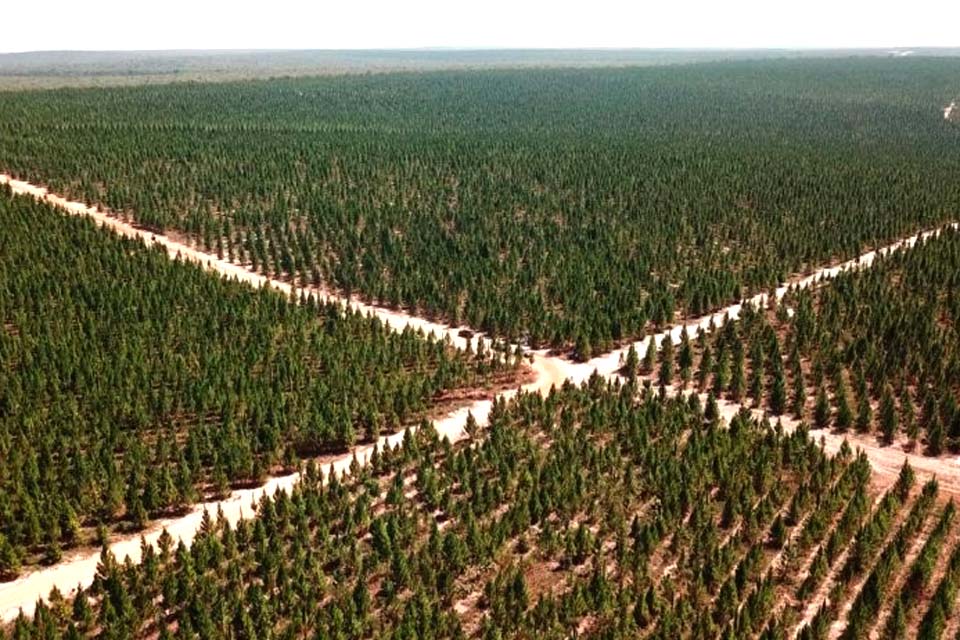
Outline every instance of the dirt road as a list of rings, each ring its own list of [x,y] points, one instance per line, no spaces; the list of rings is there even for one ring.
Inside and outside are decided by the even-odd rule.
[[[44,188],[0,174],[0,184],[9,184],[14,193],[34,196],[71,214],[89,216],[99,224],[127,237],[140,238],[149,245],[162,245],[171,257],[197,263],[226,277],[235,278],[255,286],[269,286],[285,293],[291,292],[291,285],[253,272],[164,235],[140,229],[101,210],[51,194]],[[22,610],[30,616],[39,597],[44,599],[55,586],[64,594],[92,583],[100,553],[85,551],[69,557],[57,565],[29,571],[18,580],[0,585],[0,621],[10,621]],[[179,518],[153,522],[143,534],[147,544],[155,544],[163,529],[189,544],[200,524],[205,509],[214,514],[220,509],[231,524],[254,514],[252,506],[264,493],[272,494],[278,490],[289,491],[299,480],[298,474],[272,479],[260,488],[234,491],[226,500],[199,504],[187,515]],[[629,346],[580,364],[539,351],[530,354],[535,378],[523,389],[543,393],[569,379],[576,384],[585,381],[594,371],[606,377],[614,377]],[[855,442],[864,448],[876,472],[884,477],[895,478],[906,456],[919,472],[938,473],[942,489],[960,493],[960,463],[956,460],[931,459],[864,442]],[[477,333],[468,339],[459,335],[459,329],[397,311],[344,298],[325,290],[305,288],[319,297],[380,318],[397,331],[407,327],[449,338],[456,347],[477,346],[484,337]],[[878,255],[913,245],[918,239],[939,234],[938,229],[921,233],[899,241],[877,251],[870,251],[856,259],[795,278],[773,293],[779,300],[789,287],[808,287],[843,271],[868,267]],[[492,400],[480,400],[435,422],[436,431],[454,441],[463,437],[463,427],[469,411],[480,424],[484,424],[493,404]],[[678,325],[655,336],[657,347],[667,338],[678,344],[685,325],[692,336],[700,326],[708,330],[712,322],[719,324],[726,315],[736,320],[745,303],[738,303],[689,323]],[[136,563],[141,555],[140,536],[114,540],[109,548],[120,561],[127,555]],[[340,474],[348,469],[354,455],[363,464],[373,447],[368,445],[333,460],[330,465]],[[828,452],[838,450],[843,437],[822,433]],[[720,408],[728,420],[741,406],[723,402]],[[760,294],[745,302],[756,305],[767,304],[768,294]],[[645,339],[634,345],[642,359],[648,345]],[[393,444],[403,437],[402,432],[380,440]],[[517,392],[508,391],[502,397],[512,397]]]
[[[288,295],[293,287],[288,283],[271,279],[163,235],[139,228],[93,207],[52,194],[44,188],[0,174],[0,184],[8,184],[15,194],[28,195],[53,205],[70,214],[89,216],[98,224],[125,237],[142,239],[148,246],[156,244],[164,247],[171,257],[199,264],[226,277],[249,283],[254,287],[270,286]],[[18,580],[0,584],[0,622],[13,620],[21,609],[28,615],[32,614],[37,599],[46,597],[54,586],[65,594],[75,591],[77,584],[86,587],[92,582],[99,559],[99,551],[84,550],[67,556],[61,563],[50,567],[28,569]],[[220,509],[231,524],[254,514],[253,505],[265,494],[271,495],[279,490],[290,491],[299,480],[299,473],[270,479],[263,487],[233,491],[225,500],[196,504],[188,515],[172,519],[153,521],[142,534],[148,544],[155,545],[164,528],[175,538],[190,543],[199,527],[205,510],[215,514]],[[304,289],[325,300],[378,317],[399,332],[407,327],[448,338],[458,348],[477,347],[484,336],[476,333],[469,339],[461,336],[458,328],[437,323],[402,312],[343,298],[324,290]],[[522,388],[546,394],[553,385],[560,386],[568,376],[568,361],[547,356],[546,351],[530,352],[535,379]],[[463,437],[463,428],[469,411],[481,424],[485,423],[493,402],[489,400],[479,400],[433,423],[439,434],[455,441]],[[136,563],[141,557],[140,535],[115,539],[108,547],[120,561],[128,556]],[[347,471],[355,454],[362,464],[374,447],[368,445],[330,461],[333,469],[340,474]],[[381,439],[381,445],[399,443],[403,436],[402,432]],[[508,390],[503,396],[512,397],[517,392]]]

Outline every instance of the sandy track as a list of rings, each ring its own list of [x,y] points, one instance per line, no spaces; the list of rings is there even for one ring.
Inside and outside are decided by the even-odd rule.
[[[214,272],[259,287],[268,286],[289,294],[293,288],[289,283],[271,279],[167,236],[137,227],[97,208],[50,193],[42,187],[0,173],[0,184],[8,184],[15,194],[28,195],[53,205],[72,215],[90,216],[98,224],[126,237],[142,239],[147,245],[160,245],[174,258],[197,263]],[[13,620],[21,609],[31,616],[38,598],[45,598],[54,586],[65,594],[72,592],[77,585],[86,586],[92,582],[99,559],[99,552],[81,552],[54,566],[33,570],[12,582],[0,584],[0,622]],[[250,504],[279,490],[289,491],[299,481],[299,474],[270,479],[263,487],[235,491],[225,500],[198,504],[184,517],[153,522],[142,534],[147,543],[154,545],[163,530],[189,544],[200,524],[204,510],[215,512],[220,509],[231,524],[254,514]],[[529,354],[536,378],[523,389],[543,393],[567,380],[580,384],[594,372],[606,377],[615,377],[629,346],[580,364],[540,351]],[[315,288],[302,288],[324,300],[377,317],[399,331],[407,327],[450,339],[456,347],[476,347],[484,336],[461,337],[458,328],[424,319],[404,312],[367,304]],[[896,478],[904,459],[908,458],[918,472],[937,473],[942,489],[960,495],[960,462],[937,460],[858,442],[865,450],[875,471],[886,478]],[[918,239],[938,235],[940,228],[917,234],[838,265],[820,269],[811,274],[793,279],[772,293],[778,300],[792,287],[808,287],[844,271],[868,267],[880,255],[915,244]],[[708,330],[712,322],[719,325],[725,317],[738,319],[744,304],[765,305],[769,294],[763,293],[692,322],[675,326],[654,336],[657,347],[668,337],[678,344],[685,326],[692,336],[701,327]],[[435,422],[438,433],[454,442],[463,436],[463,426],[468,412],[472,412],[479,423],[484,424],[493,402],[481,399]],[[135,563],[141,557],[140,535],[114,540],[109,548],[119,560],[127,556]],[[363,464],[373,447],[368,445],[333,460],[330,464],[338,474],[348,470],[354,454]],[[837,451],[844,438],[831,434],[822,434],[827,452]],[[729,420],[742,406],[727,402],[720,402],[721,414]],[[381,439],[382,443],[397,443],[403,436],[402,432]],[[647,340],[633,344],[642,359],[646,350]],[[516,391],[501,393],[504,398],[512,397]],[[784,426],[795,427],[785,419]]]
[[[870,267],[878,256],[887,255],[899,249],[912,247],[919,240],[935,237],[947,228],[960,228],[960,223],[953,222],[935,229],[925,231],[895,242],[876,250],[866,252],[858,257],[836,265],[819,269],[808,275],[793,278],[772,292],[776,300],[782,299],[790,288],[801,289],[812,287],[826,279],[833,278],[841,273]],[[731,305],[711,315],[707,315],[686,324],[679,324],[654,336],[657,348],[668,335],[674,344],[679,344],[685,327],[690,337],[694,337],[699,329],[709,330],[711,323],[719,327],[727,316],[732,320],[738,319],[745,305],[760,307],[767,306],[771,293],[760,293],[740,303]],[[621,361],[629,350],[629,346],[619,349],[593,359],[586,363],[572,366],[574,381],[582,380],[595,370],[604,375],[609,375],[619,369]],[[641,341],[632,343],[641,361],[646,351],[649,337]]]
[[[99,561],[99,551],[83,551],[56,565],[27,572],[15,581],[0,584],[0,622],[8,622],[16,618],[21,608],[26,615],[31,615],[38,598],[46,598],[54,586],[65,594],[73,592],[78,584],[86,587],[92,583]],[[255,513],[254,506],[263,495],[272,495],[278,491],[290,492],[299,481],[300,473],[285,476],[272,478],[259,488],[235,490],[224,500],[196,504],[187,515],[177,518],[152,521],[142,535],[148,544],[155,546],[163,530],[167,530],[174,540],[180,539],[189,545],[200,527],[204,512],[208,511],[214,516],[221,509],[227,521],[234,525],[242,518],[249,517]],[[434,423],[437,431],[455,441],[464,436],[463,428],[469,411],[482,423],[486,422],[493,401],[483,400],[461,409]],[[139,562],[141,555],[140,533],[115,540],[108,547],[119,560],[128,556],[132,561]],[[325,473],[331,469],[339,475],[347,472],[355,455],[360,464],[365,464],[374,447],[368,445],[355,449],[353,453],[340,455],[323,468]],[[403,431],[379,439],[381,449],[384,445],[394,446],[402,442]]]
[[[15,194],[28,195],[53,205],[70,214],[90,217],[99,225],[126,237],[143,240],[148,246],[161,245],[172,258],[196,263],[225,277],[236,279],[256,287],[271,287],[288,295],[293,288],[289,283],[272,279],[163,235],[139,228],[98,209],[50,193],[44,188],[0,174],[0,184],[8,184]],[[74,592],[78,584],[85,587],[92,583],[99,560],[99,551],[85,550],[68,556],[63,562],[50,567],[29,569],[17,580],[0,584],[0,622],[10,622],[22,611],[31,616],[37,600],[46,597],[54,586],[65,594]],[[299,482],[299,473],[273,478],[261,487],[234,491],[225,500],[197,503],[186,516],[152,521],[141,534],[148,544],[154,545],[165,528],[174,539],[190,543],[199,527],[205,510],[214,514],[220,509],[231,524],[254,514],[253,506],[264,494],[273,495],[277,490],[289,491]],[[343,298],[322,290],[307,288],[302,291],[314,293],[320,299],[377,317],[398,331],[409,328],[449,339],[457,348],[476,347],[484,337],[476,333],[470,338],[461,337],[458,328],[437,323],[402,312]],[[522,387],[528,391],[547,393],[552,386],[560,386],[569,375],[566,361],[548,356],[545,350],[531,353],[534,381]],[[440,436],[455,441],[464,436],[463,428],[468,413],[472,413],[480,424],[485,423],[494,401],[478,400],[433,423]],[[108,547],[119,560],[128,556],[137,563],[141,556],[140,534],[115,539]],[[372,450],[371,444],[332,459],[329,466],[338,473],[347,472],[355,454],[360,463],[364,463]],[[397,444],[402,440],[403,431],[380,439],[380,446]],[[507,399],[516,394],[515,390],[500,394]]]

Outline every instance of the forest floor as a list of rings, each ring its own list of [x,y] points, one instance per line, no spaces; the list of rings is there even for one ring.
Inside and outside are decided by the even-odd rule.
[[[102,210],[49,193],[45,188],[0,173],[0,184],[8,184],[14,193],[33,196],[74,215],[84,215],[119,234],[162,246],[172,258],[197,263],[212,271],[259,287],[269,286],[289,295],[294,288],[290,283],[270,278],[197,249],[186,240],[145,230]],[[117,558],[138,562],[141,556],[141,539],[154,546],[164,529],[189,545],[200,525],[204,511],[219,512],[232,524],[253,514],[261,496],[291,490],[299,480],[298,472],[270,479],[261,487],[233,491],[226,499],[197,504],[183,517],[155,521],[139,534],[114,538],[108,547]],[[92,582],[99,559],[99,552],[84,551],[65,556],[62,563],[29,571],[16,580],[0,585],[0,622],[13,620],[21,609],[30,616],[38,599],[46,597],[54,586],[65,595]],[[873,438],[847,434],[841,435],[826,430],[811,432],[832,453],[839,450],[844,440],[867,454],[879,485],[888,486],[895,481],[906,459],[921,476],[937,475],[942,493],[960,496],[960,458],[931,458],[878,444]],[[722,323],[725,317],[738,318],[744,305],[765,306],[771,295],[780,300],[790,288],[811,287],[844,271],[869,267],[878,256],[915,244],[917,240],[937,235],[943,227],[918,233],[848,261],[824,267],[807,274],[796,276],[769,294],[763,293],[695,320],[683,322],[653,336],[657,347],[667,338],[678,344],[685,327],[692,336],[700,328],[707,330]],[[527,353],[532,372],[518,388],[543,394],[569,380],[578,385],[595,373],[608,378],[617,376],[629,346],[578,364],[543,350]],[[399,332],[407,327],[448,338],[456,347],[477,349],[481,341],[490,341],[480,333],[460,333],[462,329],[421,318],[400,310],[386,308],[343,297],[324,289],[308,287],[296,290],[377,317]],[[464,398],[468,403],[433,422],[439,436],[455,441],[463,437],[466,418],[471,413],[481,425],[485,423],[494,400],[490,397]],[[370,444],[357,447],[350,453],[322,459],[323,466],[337,473],[346,473],[354,460],[363,465],[375,446]],[[721,414],[728,420],[745,406],[720,400]],[[403,439],[403,431],[380,438],[379,447],[396,445]],[[641,359],[646,351],[648,338],[633,344]],[[498,397],[509,398],[516,394],[516,389],[503,390]],[[794,429],[796,423],[784,418],[783,428]]]

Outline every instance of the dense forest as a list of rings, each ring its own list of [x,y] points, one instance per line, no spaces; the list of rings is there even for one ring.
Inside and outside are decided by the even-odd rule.
[[[537,346],[574,347],[583,358],[672,320],[677,313],[698,315],[783,280],[786,275],[950,219],[960,210],[960,130],[941,113],[956,93],[960,62],[947,58],[743,61],[654,68],[462,71],[101,89],[15,92],[0,99],[0,170],[126,215],[149,227],[185,232],[205,248],[263,272],[328,286]]]
[[[86,541],[98,526],[140,529],[150,517],[177,513],[202,496],[222,495],[234,484],[258,483],[270,472],[294,468],[299,458],[338,451],[423,418],[435,403],[459,387],[491,385],[511,378],[516,360],[494,353],[465,354],[440,341],[408,330],[399,335],[377,320],[305,298],[295,305],[284,295],[217,278],[192,265],[170,260],[166,253],[96,228],[92,221],[64,216],[53,209],[0,187],[0,514],[0,580],[12,577],[22,563],[58,560],[63,548]]]
[[[164,534],[138,564],[113,557],[105,543],[93,585],[74,596],[55,591],[29,616],[0,626],[0,640],[386,638],[794,639],[960,638],[960,530],[955,505],[933,477],[918,478],[909,464],[876,477],[866,454],[845,442],[833,456],[816,439],[824,430],[928,455],[960,452],[960,235],[955,228],[771,303],[657,349],[624,351],[621,374],[495,400],[485,425],[470,417],[459,443],[440,438],[428,419],[460,402],[517,385],[523,350],[456,351],[449,340],[403,330],[306,294],[306,285],[325,287],[535,347],[551,346],[585,359],[687,316],[698,316],[820,265],[955,219],[960,207],[960,129],[942,110],[957,94],[960,60],[916,59],[745,60],[661,68],[463,71],[3,93],[0,99],[0,171],[101,206],[147,230],[164,231],[238,264],[296,285],[290,296],[232,281],[0,187],[0,582],[14,579],[26,566],[60,561],[65,550],[131,532],[276,473],[303,472],[295,489],[261,498],[254,518],[236,523],[209,511],[190,547]],[[378,444],[367,463],[335,475],[330,456],[413,424],[395,448]],[[720,419],[720,399],[743,405],[730,421]]]
[[[935,480],[920,485],[905,465],[896,484],[880,495],[871,485],[868,461],[846,449],[831,459],[800,429],[789,435],[741,414],[728,427],[693,400],[659,397],[632,384],[617,388],[596,377],[580,388],[568,385],[544,398],[534,393],[495,403],[488,430],[454,446],[428,428],[407,436],[398,447],[377,452],[370,465],[342,478],[325,475],[311,462],[292,496],[282,492],[260,501],[258,518],[231,526],[212,512],[206,516],[201,534],[189,549],[166,538],[158,550],[146,549],[142,565],[124,565],[105,551],[93,587],[70,600],[57,593],[29,620],[21,617],[7,630],[12,638],[402,638],[568,638],[574,629],[580,638],[786,638],[793,628],[804,638],[820,638],[849,603],[848,636],[861,638],[882,616],[893,637],[937,637],[949,621],[960,568],[953,503],[940,500]],[[877,595],[896,593],[903,602],[892,610],[875,602]]]
[[[931,455],[960,451],[960,242],[960,231],[948,228],[938,235],[879,259],[868,269],[846,272],[813,288],[791,290],[779,303],[765,309],[748,308],[739,322],[727,321],[714,331],[682,336],[680,345],[669,345],[655,356],[652,349],[641,362],[635,351],[628,352],[623,368],[628,375],[640,375],[664,384],[674,383],[769,411],[773,416],[788,415],[804,420],[814,428],[873,435],[883,443],[919,449]]]

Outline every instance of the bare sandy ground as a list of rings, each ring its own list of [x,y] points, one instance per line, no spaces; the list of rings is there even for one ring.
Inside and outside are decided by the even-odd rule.
[[[0,184],[8,184],[14,193],[34,196],[71,214],[89,216],[99,224],[124,236],[163,246],[171,257],[197,263],[212,271],[257,287],[268,286],[289,294],[292,285],[256,273],[161,234],[138,228],[103,211],[50,193],[44,188],[0,174]],[[11,621],[21,610],[31,616],[38,598],[45,598],[54,586],[65,594],[92,582],[99,559],[99,552],[83,552],[53,566],[29,571],[15,581],[0,585],[0,621]],[[235,491],[225,500],[198,504],[187,516],[153,522],[143,534],[147,544],[155,545],[164,528],[175,538],[190,543],[199,527],[205,509],[215,514],[219,508],[231,525],[254,514],[253,504],[264,494],[273,495],[277,490],[290,491],[299,480],[299,473],[269,480],[263,487]],[[594,371],[607,378],[615,377],[627,350],[621,349],[583,363],[574,363],[543,351],[529,353],[535,380],[524,386],[524,390],[545,393],[568,379],[575,383],[584,382]],[[960,495],[960,460],[931,459],[864,442],[857,442],[866,452],[875,471],[883,477],[895,479],[905,458],[920,472],[939,475],[942,489]],[[459,348],[476,347],[484,336],[461,337],[458,328],[434,322],[398,311],[343,298],[326,290],[303,289],[321,298],[380,318],[397,331],[408,327],[448,338]],[[918,239],[939,234],[939,229],[914,235],[876,251],[868,252],[856,259],[794,279],[772,292],[779,300],[789,287],[808,287],[843,271],[868,267],[880,255],[915,244]],[[701,327],[708,331],[712,323],[719,325],[725,317],[738,318],[744,304],[765,305],[769,295],[764,293],[687,324],[676,326],[655,336],[657,347],[668,337],[678,344],[685,327],[692,336]],[[482,399],[435,422],[437,432],[455,442],[464,436],[463,427],[468,413],[472,413],[480,424],[485,423],[494,401]],[[140,536],[114,540],[109,547],[119,560],[128,556],[136,563],[141,555]],[[360,463],[364,463],[372,450],[372,444],[332,460],[331,467],[339,474],[347,471],[355,454]],[[824,432],[821,437],[828,452],[838,451],[844,437]],[[728,420],[741,409],[740,405],[720,402],[721,414]],[[402,432],[381,439],[381,445],[398,443],[403,436]],[[647,340],[634,344],[641,359],[646,351]],[[784,426],[792,429],[795,425],[785,419]],[[512,397],[516,391],[501,394],[506,398]]]

